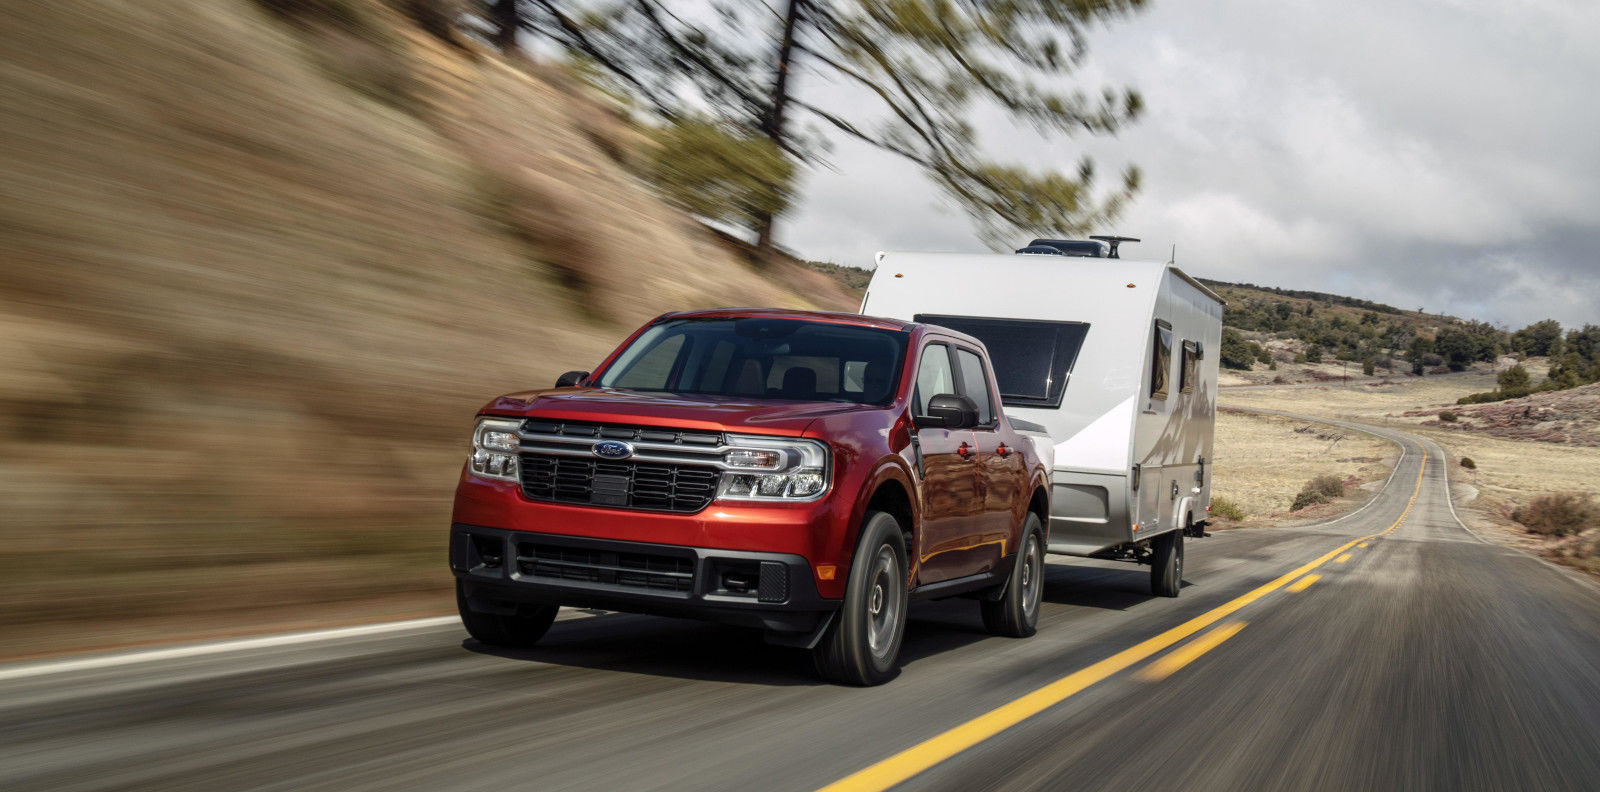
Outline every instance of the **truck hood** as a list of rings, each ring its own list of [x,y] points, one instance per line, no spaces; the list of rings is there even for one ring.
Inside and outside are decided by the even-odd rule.
[[[595,388],[563,388],[512,394],[499,397],[484,407],[482,413],[612,424],[625,424],[719,431],[798,435],[816,418],[843,412],[878,408],[874,406],[831,402],[804,402],[781,400],[743,400],[730,397],[655,393]]]

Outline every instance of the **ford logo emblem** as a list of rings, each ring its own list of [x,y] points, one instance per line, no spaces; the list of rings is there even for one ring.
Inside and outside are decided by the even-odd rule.
[[[627,459],[633,455],[634,449],[632,445],[626,442],[611,440],[603,440],[592,445],[592,450],[595,455],[604,459],[615,460]]]

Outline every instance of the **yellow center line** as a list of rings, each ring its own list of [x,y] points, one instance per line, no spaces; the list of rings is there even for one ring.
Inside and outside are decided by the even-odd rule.
[[[1156,681],[1166,678],[1233,636],[1246,626],[1247,622],[1233,622],[1218,627],[1152,663],[1136,675],[1139,680]]]
[[[1358,545],[1357,546],[1358,549],[1362,548],[1366,548],[1370,545],[1369,544],[1368,542],[1363,542]]]
[[[1304,577],[1287,586],[1285,590],[1289,592],[1299,592],[1303,591],[1319,580],[1321,575],[1312,574]]]
[[[1153,656],[1297,579],[1359,543],[1393,532],[1405,521],[1419,495],[1428,455],[1424,448],[1414,490],[1401,514],[1393,524],[1381,532],[1354,539],[1303,565],[1216,608],[1131,647],[1070,674],[830,784],[818,792],[857,792],[884,790],[896,785],[1061,702],[1089,687]]]
[[[1335,559],[1335,563],[1346,563],[1351,559],[1352,555],[1348,553],[1346,553]]]

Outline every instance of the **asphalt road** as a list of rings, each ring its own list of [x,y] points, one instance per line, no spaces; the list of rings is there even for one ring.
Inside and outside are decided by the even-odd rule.
[[[0,666],[0,790],[453,790],[562,789],[807,790],[838,782],[841,789],[1202,789],[1600,790],[1600,588],[1526,555],[1480,541],[1453,519],[1438,448],[1402,435],[1407,450],[1390,482],[1364,510],[1329,525],[1227,532],[1188,544],[1186,588],[1178,600],[1149,597],[1147,568],[1069,559],[1050,564],[1040,633],[1027,641],[987,637],[971,600],[951,600],[914,606],[901,677],[881,688],[847,689],[818,683],[802,653],[765,646],[755,634],[690,622],[636,616],[572,614],[534,651],[507,654],[478,647],[454,625],[432,623],[333,639],[61,666]]]

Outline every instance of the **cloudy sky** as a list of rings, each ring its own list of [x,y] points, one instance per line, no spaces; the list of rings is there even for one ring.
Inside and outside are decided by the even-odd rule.
[[[1339,3],[1155,0],[1145,13],[1095,33],[1089,61],[1074,79],[1083,88],[1129,84],[1143,92],[1149,112],[1117,138],[1043,141],[997,117],[982,123],[986,145],[1009,156],[1068,169],[1087,152],[1108,179],[1130,162],[1144,169],[1144,190],[1113,231],[1145,239],[1128,254],[1164,259],[1174,243],[1180,267],[1201,277],[1328,291],[1516,326],[1550,316],[1568,325],[1600,321],[1600,2],[1581,0],[1351,0]],[[879,249],[982,250],[968,222],[911,166],[861,145],[840,141],[830,157],[833,168],[812,173],[803,203],[780,232],[780,242],[811,258],[867,266]],[[810,84],[811,96],[846,102],[854,99],[825,84]]]

